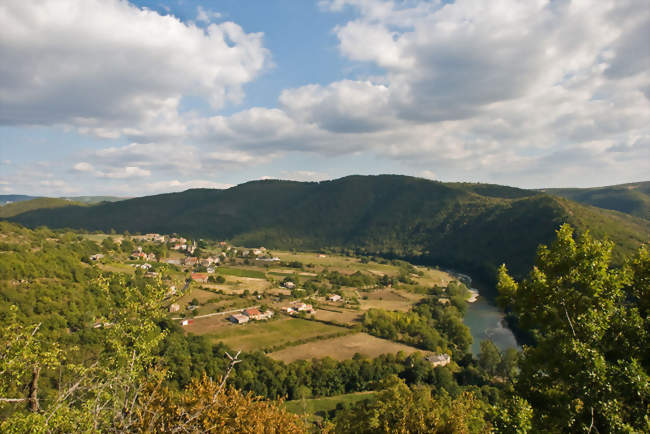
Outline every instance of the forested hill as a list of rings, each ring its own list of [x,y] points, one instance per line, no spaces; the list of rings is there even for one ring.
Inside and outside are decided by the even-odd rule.
[[[184,192],[145,197],[87,207],[74,206],[30,211],[9,219],[32,227],[43,225],[55,228],[67,227],[91,230],[140,232],[181,233],[190,236],[231,240],[240,245],[262,245],[273,248],[321,249],[327,247],[362,249],[368,252],[394,255],[466,271],[492,281],[497,266],[505,262],[516,275],[531,266],[538,244],[550,241],[561,223],[569,222],[580,230],[589,228],[597,237],[606,235],[620,246],[619,254],[627,253],[650,238],[650,222],[621,214],[585,206],[560,198],[532,191],[494,185],[446,183],[395,175],[377,176],[353,176],[317,183],[269,180],[249,182],[226,190],[193,189]]]
[[[0,218],[4,218],[13,217],[30,211],[69,206],[84,206],[84,204],[80,202],[75,202],[67,199],[59,198],[49,198],[44,197],[40,198],[36,198],[7,204],[0,207]]]
[[[539,191],[555,195],[564,197],[571,200],[585,204],[618,211],[649,220],[650,220],[650,181],[593,188],[567,188],[545,189]]]

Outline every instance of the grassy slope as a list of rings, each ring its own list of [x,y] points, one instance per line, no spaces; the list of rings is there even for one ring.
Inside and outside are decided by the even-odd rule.
[[[69,200],[56,198],[37,198],[34,199],[11,203],[0,207],[0,218],[7,218],[12,217],[31,211],[42,209],[48,209],[72,206],[85,206],[81,203],[75,202]]]
[[[529,268],[533,261],[537,244],[550,242],[559,224],[566,222],[576,225],[580,231],[590,228],[598,235],[606,234],[619,245],[619,252],[628,253],[650,237],[650,222],[578,204],[542,193],[486,184],[447,184],[403,176],[385,175],[381,176],[353,176],[320,183],[304,183],[288,181],[254,181],[226,190],[195,189],[184,192],[145,197],[89,207],[75,207],[27,212],[12,219],[29,226],[46,226],[139,232],[178,232],[192,236],[228,239],[243,245],[264,245],[271,248],[317,249],[327,247],[351,247],[464,270],[484,280],[493,280],[496,267],[505,261],[516,275]]]
[[[548,189],[542,190],[548,193],[566,198],[583,204],[596,206],[601,208],[618,211],[648,220],[650,220],[650,182],[635,183],[593,188],[570,188]]]

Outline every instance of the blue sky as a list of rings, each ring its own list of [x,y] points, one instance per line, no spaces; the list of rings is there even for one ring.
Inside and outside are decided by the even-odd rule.
[[[0,7],[0,137],[0,192],[57,196],[90,194],[136,196],[201,187],[222,188],[255,179],[276,178],[315,181],[353,174],[398,173],[446,181],[488,182],[528,187],[591,186],[646,180],[650,171],[650,10],[644,1],[535,0],[453,1],[400,0],[244,1],[193,1],[45,0],[39,3],[7,0]]]

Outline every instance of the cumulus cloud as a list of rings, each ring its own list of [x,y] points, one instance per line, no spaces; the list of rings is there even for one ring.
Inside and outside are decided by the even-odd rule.
[[[368,152],[415,167],[427,166],[438,175],[449,178],[454,172],[474,172],[478,178],[502,179],[520,185],[537,186],[542,179],[536,172],[551,171],[553,162],[573,168],[574,173],[595,179],[585,167],[598,168],[621,177],[621,167],[611,160],[616,153],[606,149],[626,149],[628,172],[641,175],[648,170],[646,142],[638,140],[650,134],[650,107],[647,101],[650,89],[650,70],[644,67],[650,58],[645,40],[650,32],[650,10],[637,0],[592,2],[539,0],[527,2],[508,0],[485,2],[460,0],[450,3],[417,1],[337,0],[319,2],[323,9],[336,12],[351,6],[359,17],[335,28],[341,54],[352,61],[369,63],[383,71],[383,75],[369,79],[340,81],[325,85],[308,85],[281,92],[279,109],[256,109],[258,116],[252,116],[253,110],[213,120],[212,131],[247,149],[301,150],[328,153]],[[262,134],[246,135],[246,126],[263,127]]]
[[[168,137],[182,135],[186,129],[178,111],[180,100],[185,95],[202,96],[215,108],[221,108],[228,102],[240,102],[243,95],[242,85],[254,79],[268,64],[269,54],[263,45],[261,33],[245,33],[240,26],[232,22],[208,25],[205,29],[182,22],[176,17],[137,7],[120,0],[46,0],[39,2],[8,0],[0,4],[0,56],[3,60],[0,66],[0,125],[69,125],[83,132],[109,138],[128,136]]]

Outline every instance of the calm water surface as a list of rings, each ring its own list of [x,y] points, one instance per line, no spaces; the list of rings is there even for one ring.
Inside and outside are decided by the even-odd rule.
[[[520,349],[511,330],[505,326],[504,316],[496,306],[488,303],[485,297],[479,296],[476,302],[469,304],[466,314],[464,318],[464,322],[470,329],[473,338],[472,353],[476,356],[480,350],[480,342],[487,339],[491,339],[500,350],[503,351],[509,348],[515,348]]]

